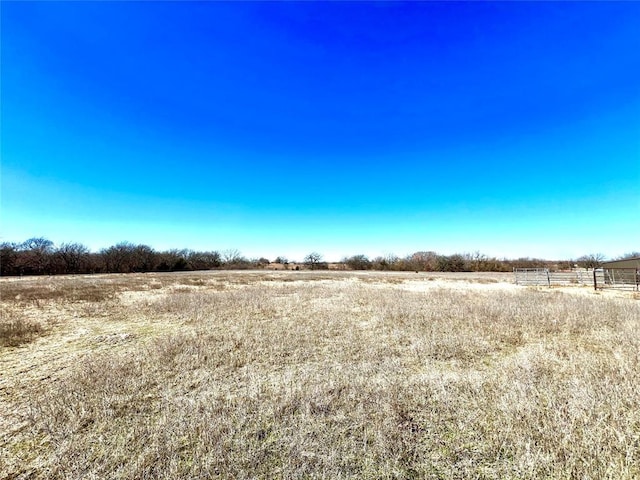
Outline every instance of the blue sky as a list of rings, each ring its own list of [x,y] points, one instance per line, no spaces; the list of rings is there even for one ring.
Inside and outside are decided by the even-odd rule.
[[[372,256],[430,250],[446,254],[479,250],[499,257],[572,258],[597,251],[612,257],[640,248],[640,2],[498,2],[494,3],[432,2],[279,3],[275,2],[1,2],[1,212],[2,241],[19,241],[42,235],[56,242],[79,241],[95,250],[126,240],[158,248],[237,249],[248,257],[284,255],[294,259],[316,250],[332,261],[358,252]]]

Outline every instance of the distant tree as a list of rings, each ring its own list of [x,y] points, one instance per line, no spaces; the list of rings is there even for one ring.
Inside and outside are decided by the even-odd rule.
[[[106,272],[104,261],[100,252],[91,252],[87,254],[86,261],[86,271],[89,273],[101,273]]]
[[[243,258],[239,250],[231,248],[231,249],[222,250],[221,255],[223,263],[230,265],[235,264],[239,262],[239,260]]]
[[[459,254],[454,254],[450,256],[446,256],[442,255],[437,257],[438,270],[445,272],[461,272],[466,270],[465,259],[463,255]]]
[[[18,255],[18,246],[14,243],[4,242],[0,244],[0,275],[4,276],[7,275],[15,275],[17,272],[16,266],[16,262]]]
[[[220,267],[222,263],[220,253],[217,251],[205,251],[202,255],[204,260],[206,263],[207,269],[212,269]]]
[[[462,255],[464,256],[466,265],[466,269],[477,272],[482,271],[488,270],[489,258],[484,254],[476,250],[475,252]]]
[[[401,270],[402,268],[402,259],[398,256],[392,253],[385,255],[384,259],[386,264],[387,265],[389,270]]]
[[[17,265],[20,271],[29,274],[39,274],[50,273],[53,258],[54,246],[52,241],[42,237],[33,237],[22,243],[19,248],[20,253],[17,259]]]
[[[139,244],[134,247],[132,261],[133,259],[132,271],[141,272],[147,272],[154,271],[159,262],[158,256],[154,249],[147,245]]]
[[[617,260],[622,260],[634,258],[640,258],[640,251],[634,251],[632,252],[626,253],[618,257],[617,256]]]
[[[187,271],[191,270],[190,265],[183,257],[178,257],[172,264],[170,268],[171,271]]]
[[[158,271],[181,271],[190,269],[186,259],[190,252],[190,250],[185,249],[181,250],[175,249],[165,251],[157,252],[156,257],[157,263],[155,269]]]
[[[376,256],[372,261],[372,268],[376,270],[389,270],[389,265],[387,262],[386,258],[382,256]]]
[[[241,254],[239,250],[235,249],[228,249],[221,252],[222,263],[224,268],[231,269],[247,269],[252,267],[253,265],[250,260],[249,260]]]
[[[207,251],[203,252],[190,252],[187,257],[188,261],[190,265],[192,270],[208,270],[220,267],[222,263],[222,261],[220,253],[216,251]]]
[[[320,264],[322,261],[323,257],[320,253],[314,252],[313,252],[309,254],[304,258],[304,263],[308,266],[313,270],[319,268]]]
[[[511,266],[513,268],[548,268],[548,262],[544,260],[535,258],[525,257],[521,257],[515,260],[503,260],[506,264]]]
[[[596,268],[600,267],[605,259],[604,255],[600,253],[596,253],[594,254],[590,254],[584,255],[577,259],[578,265],[584,268]]]
[[[405,266],[407,270],[424,271],[433,271],[437,270],[438,264],[438,256],[435,252],[431,251],[420,251],[414,253],[405,259]]]
[[[50,252],[53,250],[54,244],[52,241],[43,237],[34,237],[27,240],[22,243],[21,248],[25,250],[45,252]]]
[[[135,270],[136,262],[136,246],[129,242],[124,241],[105,249],[102,249],[100,253],[105,265],[105,270],[110,273],[121,273],[132,272]]]
[[[136,245],[127,241],[123,241],[113,246],[101,250],[100,253],[104,266],[105,272],[119,273],[140,272],[163,271],[175,270],[176,263],[180,264],[185,261],[180,252],[176,250],[165,252],[158,252],[148,245],[142,244]]]
[[[342,263],[346,264],[349,269],[353,270],[367,270],[372,268],[372,263],[366,255],[363,254],[353,255],[354,256],[344,258]]]
[[[286,257],[282,256],[278,256],[274,261],[275,262],[273,263],[286,265],[290,262],[289,261]]]
[[[250,261],[250,260],[243,256],[239,256],[233,263],[227,265],[228,268],[237,269],[248,269],[253,268],[255,264]]]
[[[447,256],[443,255],[439,255],[437,259],[437,270],[440,271],[448,271],[449,267],[449,259]]]
[[[549,270],[561,271],[566,270],[564,271],[571,270],[574,264],[575,263],[570,260],[560,260],[555,262],[555,265]]]
[[[56,255],[61,262],[64,273],[81,273],[86,271],[88,260],[89,249],[85,246],[79,243],[72,243],[62,243],[56,250]]]

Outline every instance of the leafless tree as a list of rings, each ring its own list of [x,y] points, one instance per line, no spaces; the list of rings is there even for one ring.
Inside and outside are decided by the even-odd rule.
[[[489,258],[484,254],[479,251],[475,251],[475,252],[464,255],[468,264],[470,270],[475,271],[484,271],[487,269]]]
[[[21,254],[18,257],[18,268],[26,273],[37,274],[47,273],[50,269],[54,249],[54,245],[52,241],[42,237],[35,237],[27,240],[20,245]]]
[[[222,259],[225,264],[233,264],[239,262],[242,258],[241,252],[236,249],[231,248],[222,251],[221,254]]]
[[[211,251],[207,252],[190,252],[188,256],[188,260],[189,264],[193,270],[206,270],[219,267],[221,264],[221,258],[220,254],[216,251]]]
[[[617,258],[618,260],[622,260],[636,258],[640,258],[640,251],[631,251],[633,252],[626,253],[622,255]]]
[[[354,255],[350,257],[346,257],[342,260],[342,264],[343,263],[353,270],[368,270],[372,268],[372,263],[366,255],[362,254],[357,254],[359,255]]]
[[[129,242],[124,241],[105,249],[100,252],[104,262],[105,266],[107,272],[122,273],[130,272],[134,271],[135,259],[135,252],[136,246]]]
[[[429,271],[433,271],[437,269],[438,261],[438,256],[436,252],[430,251],[420,251],[412,254],[406,261],[410,264],[409,268],[412,270]]]
[[[17,273],[16,268],[16,261],[19,254],[18,250],[18,246],[14,243],[7,242],[3,242],[0,246],[0,275],[13,275]]]
[[[319,265],[322,261],[323,257],[320,253],[314,252],[313,252],[309,254],[304,258],[305,265],[306,264],[313,270],[315,270]]]
[[[600,267],[605,259],[605,255],[600,253],[584,255],[577,260],[579,266],[586,268],[596,268]]]
[[[57,257],[62,261],[63,268],[65,273],[81,273],[86,265],[89,252],[88,248],[81,243],[62,243],[57,249],[56,252]]]

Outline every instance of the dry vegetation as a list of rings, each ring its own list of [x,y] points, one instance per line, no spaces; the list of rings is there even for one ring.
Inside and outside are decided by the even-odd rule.
[[[631,479],[640,477],[640,304],[633,296],[599,294],[579,287],[563,291],[515,287],[504,275],[362,274],[320,272],[254,273],[222,272],[7,279],[1,280],[0,361],[0,478],[486,478]]]

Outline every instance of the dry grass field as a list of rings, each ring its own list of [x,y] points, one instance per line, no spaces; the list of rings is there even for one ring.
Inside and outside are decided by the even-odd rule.
[[[447,479],[640,479],[640,302],[634,293],[613,294],[577,287],[562,290],[516,287],[510,275],[316,272],[207,272],[0,279],[0,478],[9,479],[394,478]]]

